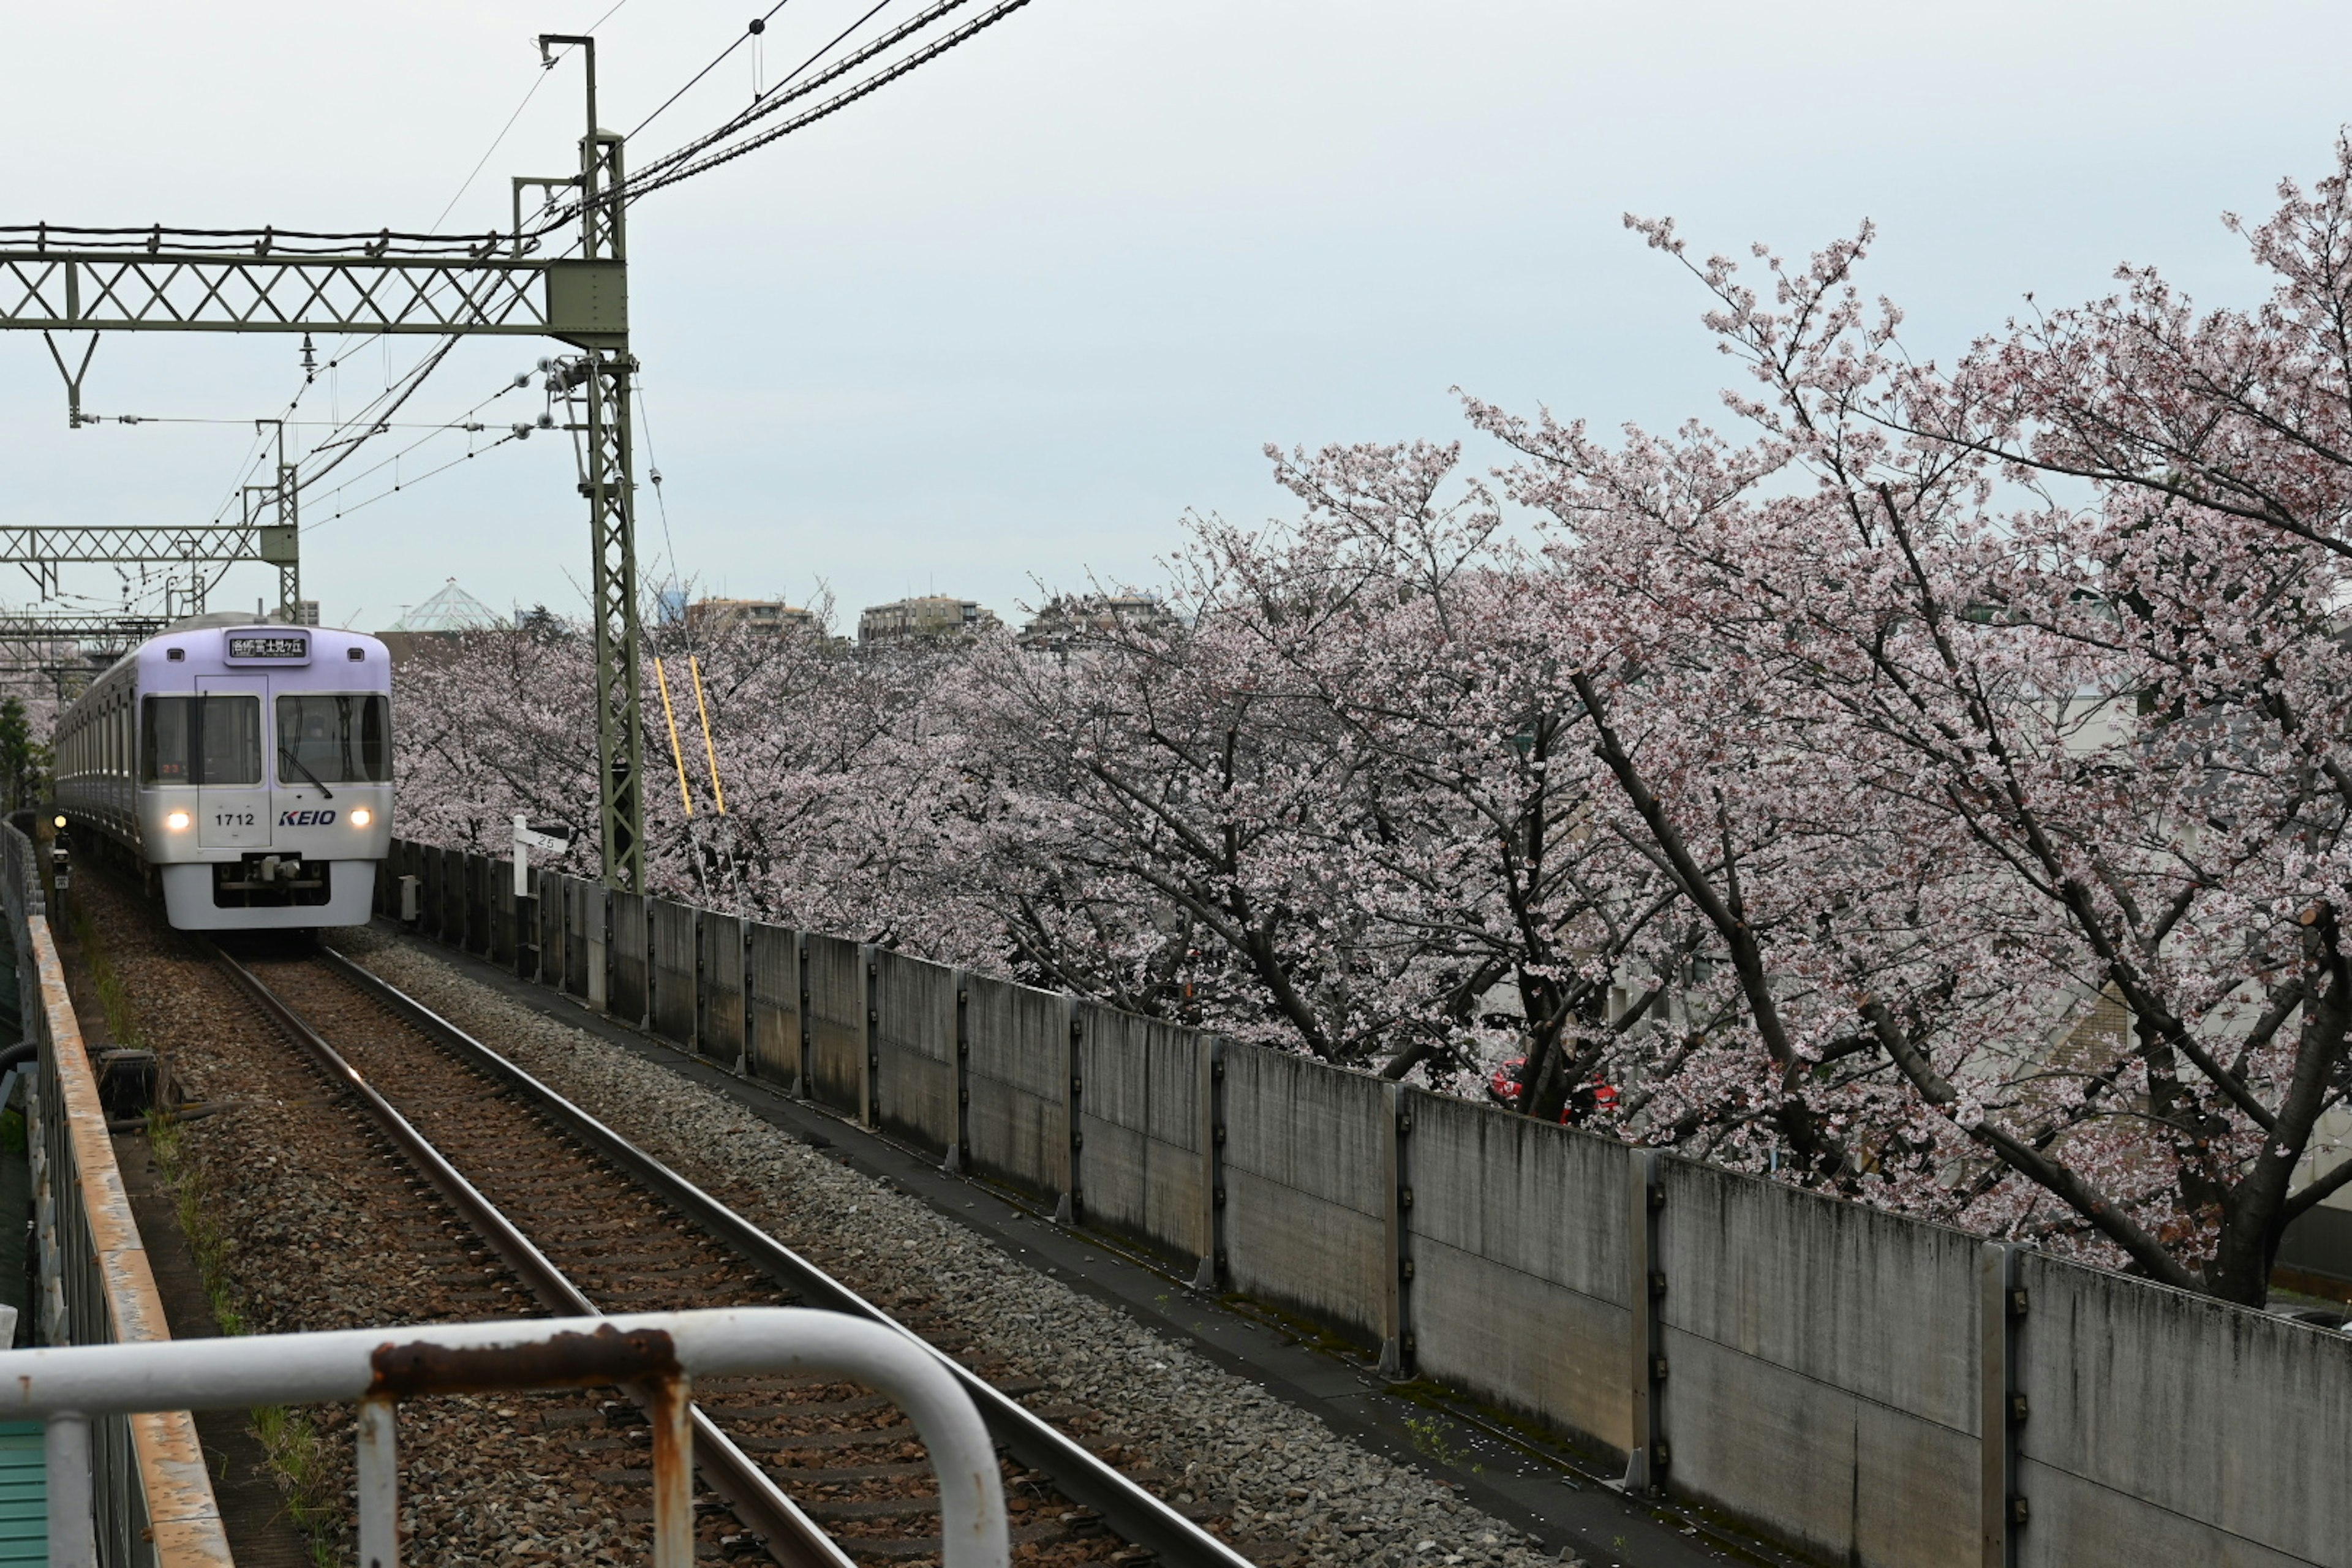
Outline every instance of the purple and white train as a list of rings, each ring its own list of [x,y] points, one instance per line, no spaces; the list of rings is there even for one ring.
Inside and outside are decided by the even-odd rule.
[[[60,716],[54,743],[58,805],[76,830],[117,845],[162,892],[170,923],[183,930],[302,929],[364,924],[370,916],[378,868],[390,845],[393,811],[390,657],[383,643],[363,634],[212,615],[178,622],[119,660]]]

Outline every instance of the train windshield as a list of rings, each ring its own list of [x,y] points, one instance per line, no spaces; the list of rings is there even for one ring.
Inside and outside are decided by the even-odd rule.
[[[281,784],[312,783],[321,784],[388,782],[391,776],[387,700],[381,695],[281,694],[276,700]]]
[[[152,696],[142,700],[142,778],[149,784],[178,784],[252,785],[261,783],[261,708],[258,697],[239,695]]]

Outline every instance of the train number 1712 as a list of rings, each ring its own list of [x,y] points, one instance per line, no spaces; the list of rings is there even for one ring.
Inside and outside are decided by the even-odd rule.
[[[215,812],[215,826],[250,826],[256,824],[256,814],[252,812]]]

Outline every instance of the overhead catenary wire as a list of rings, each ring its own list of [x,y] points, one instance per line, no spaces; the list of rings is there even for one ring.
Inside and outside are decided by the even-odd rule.
[[[968,0],[940,0],[880,38],[862,47],[795,91],[792,84],[890,5],[893,0],[876,0],[875,4],[756,98],[751,105],[715,129],[694,138],[683,146],[656,157],[631,173],[631,181],[663,171],[717,143],[763,115],[768,114],[922,30]]]
[[[327,493],[331,496],[339,495],[345,489],[419,450],[441,435],[454,432],[479,433],[488,427],[471,417],[490,404],[518,388],[510,383],[470,408],[457,420],[442,424],[415,426],[427,432],[424,437],[353,475]],[[314,479],[298,481],[298,490],[306,491],[318,481]]]
[[[921,34],[971,0],[939,0],[917,16],[802,81],[811,69],[892,2],[877,2],[729,121],[640,169],[605,195],[628,203],[701,174],[833,115],[932,61],[1026,5],[1029,0],[1005,0],[835,94],[754,134],[741,134]],[[0,240],[29,235],[38,248],[162,252],[168,234],[174,250],[223,253],[249,248],[257,258],[361,250],[378,258],[463,255],[488,261],[503,242],[525,250],[581,215],[581,201],[543,207],[544,222],[524,233],[476,237],[390,231],[213,230],[148,226],[143,228],[62,227],[47,225],[0,226]],[[447,429],[467,427],[463,421],[419,426],[390,419],[445,361],[458,339],[446,339],[350,417],[328,422],[331,435],[295,459],[295,486],[307,489],[338,469],[373,439],[395,428],[425,428],[426,437],[338,485],[333,495],[404,458]],[[263,425],[315,428],[318,422],[289,420],[317,380],[304,340],[306,378],[276,421],[255,421],[255,437],[214,522],[226,516],[268,454]],[[542,70],[433,223],[437,229],[502,143],[546,79]],[[789,1],[776,3],[635,128],[641,132],[751,38]],[[517,431],[312,523],[337,521],[527,434]],[[688,651],[717,792],[716,761],[690,630]],[[661,497],[666,544],[674,574],[677,560]],[[347,338],[324,365],[332,379],[351,339]],[[588,30],[601,25],[628,2],[618,0]],[[300,469],[328,450],[334,454],[307,474]]]
[[[826,118],[932,61],[1029,4],[1031,0],[1002,0],[988,11],[832,98],[764,132],[645,179],[634,175],[623,185],[623,197],[630,202],[710,170]],[[855,67],[847,60],[796,90],[774,101],[775,109],[805,96]],[[936,12],[962,4],[967,0],[942,0]]]
[[[325,518],[303,524],[302,531],[306,533],[378,503],[499,447],[523,438],[521,432],[512,431],[481,447],[469,450],[436,468],[394,485],[364,500],[339,509]]]
[[[776,4],[753,20],[722,50],[628,132],[628,137],[633,140],[665,111],[706,78],[746,42],[761,36],[767,23],[784,8],[789,0],[777,0]]]

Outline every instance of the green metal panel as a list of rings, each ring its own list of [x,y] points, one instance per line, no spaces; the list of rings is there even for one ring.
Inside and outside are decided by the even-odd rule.
[[[43,1424],[37,1422],[0,1422],[0,1564],[44,1563],[47,1559],[45,1454]]]
[[[616,259],[560,259],[548,263],[546,299],[546,331],[583,347],[625,347],[628,324],[625,262]]]

